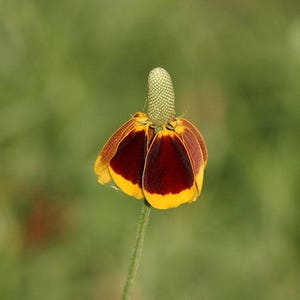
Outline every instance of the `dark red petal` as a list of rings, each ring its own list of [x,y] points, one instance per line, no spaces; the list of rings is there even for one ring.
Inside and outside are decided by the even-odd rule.
[[[191,130],[194,135],[196,138],[201,148],[204,162],[205,166],[206,165],[208,157],[207,149],[205,141],[202,135],[196,127],[190,122],[185,119],[181,118],[179,119],[178,120],[178,125],[181,126],[179,125],[186,127],[190,130]]]
[[[94,165],[94,170],[96,175],[97,175],[99,183],[103,184],[108,183],[111,179],[110,172],[109,174],[108,166],[109,162],[111,159],[115,154],[118,146],[122,140],[129,132],[133,130],[135,126],[135,122],[133,118],[122,125],[110,138],[106,143],[103,148],[98,155]]]
[[[137,184],[140,188],[142,185],[142,175],[143,171],[146,152],[147,141],[146,139],[147,135],[145,130],[132,130],[122,141],[119,145],[115,154],[111,160],[109,164],[111,168],[116,174],[121,175],[125,179],[129,181],[133,184]]]
[[[150,147],[146,160],[143,181],[143,188],[149,193],[164,195],[169,194],[167,193],[175,194],[192,187],[194,183],[194,176],[192,168],[186,149],[178,137],[172,132],[172,134],[162,134],[158,133],[154,139]]]

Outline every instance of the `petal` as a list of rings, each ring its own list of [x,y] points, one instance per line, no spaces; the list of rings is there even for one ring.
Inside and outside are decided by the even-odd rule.
[[[111,181],[111,177],[108,168],[109,162],[114,155],[116,151],[119,144],[122,140],[129,132],[133,130],[135,121],[132,119],[122,125],[111,137],[104,146],[102,150],[100,152],[95,162],[94,167],[94,171],[98,178],[98,182],[102,184],[103,184],[107,183]]]
[[[147,147],[148,131],[148,125],[138,125],[131,131],[128,134],[122,141],[119,145],[115,154],[109,163],[109,171],[112,178],[116,185],[125,193],[138,199],[143,198],[142,185],[142,176]]]
[[[154,138],[146,157],[143,179],[143,190],[146,200],[154,207],[160,209],[166,209],[179,206],[184,203],[194,201],[198,194],[197,188],[195,183],[193,169],[186,149],[179,137],[174,132],[165,128],[158,132]]]
[[[119,145],[124,138],[135,128],[135,126],[139,125],[146,121],[148,118],[147,114],[137,112],[133,117],[133,118],[128,121],[121,126],[110,138],[106,143],[103,148],[100,152],[95,162],[94,167],[94,171],[98,178],[98,183],[104,184],[110,182],[112,178],[111,177],[108,166],[110,161],[115,154]]]
[[[204,167],[205,167],[207,163],[208,155],[206,144],[204,139],[202,135],[199,131],[192,123],[187,120],[183,118],[181,118],[177,120],[177,125],[179,126],[183,126],[187,128],[193,133],[197,140],[201,148],[204,162]]]
[[[194,133],[190,128],[185,126],[187,124],[186,122],[182,122],[182,119],[178,119],[176,124],[175,131],[178,135],[182,141],[186,148],[191,161],[198,190],[199,195],[200,194],[202,189],[203,182],[203,178],[205,166],[202,150],[197,138]]]

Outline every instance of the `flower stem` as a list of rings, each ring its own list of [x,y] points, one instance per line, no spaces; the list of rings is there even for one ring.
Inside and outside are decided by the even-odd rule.
[[[135,279],[142,250],[146,231],[149,219],[151,208],[151,207],[145,199],[140,215],[139,221],[136,238],[134,246],[130,264],[122,296],[122,300],[129,300],[133,288],[133,284]]]

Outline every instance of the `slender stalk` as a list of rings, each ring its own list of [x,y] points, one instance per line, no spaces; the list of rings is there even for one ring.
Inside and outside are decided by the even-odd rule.
[[[128,271],[127,277],[125,283],[124,290],[123,288],[122,300],[129,300],[133,288],[133,284],[135,279],[142,250],[146,231],[149,219],[151,208],[151,207],[145,200],[141,211],[138,226],[136,238],[131,259],[130,265]]]

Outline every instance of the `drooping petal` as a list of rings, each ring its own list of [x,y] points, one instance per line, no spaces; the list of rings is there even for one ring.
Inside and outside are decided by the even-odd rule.
[[[204,162],[204,167],[205,167],[207,163],[208,155],[206,144],[204,139],[202,135],[199,131],[192,123],[187,120],[183,118],[181,118],[177,120],[178,127],[179,126],[183,126],[187,128],[193,133],[197,140],[201,148]]]
[[[97,176],[99,184],[105,184],[111,181],[111,176],[109,172],[109,163],[115,154],[119,145],[124,138],[138,125],[140,125],[148,119],[148,117],[146,114],[138,112],[133,117],[133,118],[128,121],[121,126],[109,139],[106,143],[103,148],[98,155],[94,165],[94,171]]]
[[[141,125],[135,127],[122,141],[119,145],[117,150],[115,154],[109,163],[109,171],[112,178],[116,185],[125,193],[138,199],[143,198],[142,183],[142,177],[147,147],[148,125]]]
[[[202,189],[203,182],[203,178],[205,165],[201,146],[200,145],[197,138],[190,128],[185,126],[186,122],[182,122],[182,119],[178,119],[176,124],[175,131],[179,137],[182,141],[187,151],[191,161],[196,182],[198,190],[198,194],[200,194]]]
[[[97,176],[98,180],[99,183],[104,184],[105,184],[111,181],[111,176],[108,169],[109,162],[114,155],[115,155],[117,148],[119,144],[128,133],[133,130],[135,121],[132,119],[125,123],[112,135],[98,155],[94,165],[94,171]]]
[[[143,190],[146,200],[154,207],[160,209],[166,209],[179,206],[184,203],[194,201],[198,194],[191,162],[185,146],[175,132],[164,128],[156,134],[150,147],[146,157],[143,178]]]

